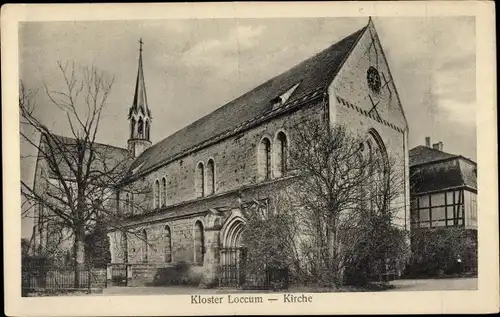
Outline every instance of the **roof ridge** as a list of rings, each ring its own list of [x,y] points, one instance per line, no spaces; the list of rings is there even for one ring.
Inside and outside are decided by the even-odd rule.
[[[78,140],[78,139],[74,137],[70,137],[54,133],[50,132],[50,133],[43,132],[42,135],[47,135],[49,134],[57,138],[62,138],[72,140]],[[128,151],[128,149],[120,147],[114,145],[97,142],[94,141],[93,144],[100,145],[108,147],[110,147],[125,151],[129,152]]]

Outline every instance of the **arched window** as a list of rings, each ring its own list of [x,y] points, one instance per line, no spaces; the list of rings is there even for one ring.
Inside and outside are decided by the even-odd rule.
[[[280,177],[285,176],[286,172],[287,164],[287,138],[284,132],[279,132],[276,139],[277,140],[276,145],[275,160],[276,164],[275,175],[276,177]]]
[[[135,128],[136,123],[135,119],[132,118],[131,121],[131,126],[130,128],[131,134],[130,138],[134,139],[132,138],[134,138]]]
[[[164,250],[165,262],[169,263],[172,262],[172,246],[171,231],[169,226],[165,226],[164,231]]]
[[[144,125],[143,120],[141,117],[138,122],[138,134],[137,138],[142,139],[144,136]]]
[[[197,166],[196,171],[196,195],[199,199],[199,197],[203,197],[205,195],[204,190],[204,168],[203,163],[200,162]]]
[[[148,261],[148,238],[146,230],[143,230],[142,233],[142,241],[141,254],[141,258],[142,262],[147,263]]]
[[[167,197],[167,182],[166,177],[163,177],[162,180],[161,196],[161,200],[162,206],[164,206],[166,205]]]
[[[155,181],[154,192],[154,207],[155,209],[160,207],[160,184],[158,180]]]
[[[369,177],[368,183],[370,187],[369,190],[370,196],[370,209],[374,211],[386,207],[388,196],[389,185],[387,182],[389,181],[388,174],[388,158],[385,146],[381,138],[377,132],[373,129],[368,132],[368,139],[366,143],[369,150],[367,154],[369,159],[368,163],[370,164],[368,169]]]
[[[207,191],[208,195],[214,194],[215,192],[215,165],[213,160],[211,159],[210,159],[207,164]]]
[[[271,178],[271,143],[269,139],[267,138],[263,138],[259,145],[258,152],[258,156],[259,162],[258,160],[259,172],[259,178],[262,182],[262,180],[266,180]]]
[[[198,221],[195,223],[194,232],[194,263],[201,265],[203,264],[204,252],[204,235],[202,222]]]
[[[146,120],[145,123],[145,133],[146,137],[145,137],[148,141],[150,137],[150,125],[148,120]]]

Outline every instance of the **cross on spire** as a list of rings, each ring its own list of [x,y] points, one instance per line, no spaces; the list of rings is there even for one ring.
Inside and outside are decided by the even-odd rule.
[[[140,45],[140,52],[142,52],[143,51],[142,47],[144,43],[142,40],[142,39],[141,37],[139,41]]]

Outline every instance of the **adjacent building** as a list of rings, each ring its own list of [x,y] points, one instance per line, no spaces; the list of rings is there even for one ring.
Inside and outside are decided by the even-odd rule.
[[[460,155],[451,154],[443,151],[443,143],[439,142],[431,145],[430,137],[426,137],[426,146],[417,146],[409,151],[410,163],[411,205],[411,226],[412,230],[423,228],[458,227],[477,230],[477,166],[475,162]]]

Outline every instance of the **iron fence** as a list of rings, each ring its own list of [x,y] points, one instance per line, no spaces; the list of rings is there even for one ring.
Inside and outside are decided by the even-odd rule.
[[[59,290],[86,290],[90,291],[93,276],[90,267],[75,268],[74,266],[23,265],[22,268],[22,286],[23,294],[28,291]]]

